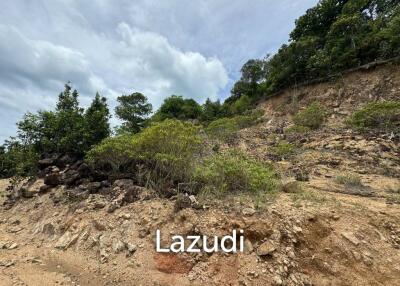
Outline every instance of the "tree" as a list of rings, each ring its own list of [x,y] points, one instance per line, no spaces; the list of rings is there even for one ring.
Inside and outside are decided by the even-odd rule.
[[[161,121],[166,119],[170,119],[174,118],[182,120],[198,119],[201,116],[202,110],[201,106],[193,99],[185,99],[181,96],[173,95],[165,99],[163,103],[159,109],[153,117],[153,120],[157,121]]]
[[[109,123],[110,113],[108,108],[107,101],[105,97],[100,97],[99,93],[96,93],[95,97],[92,102],[90,106],[86,111],[84,116],[85,126],[85,146],[87,150],[93,145],[100,143],[101,141],[109,136],[111,132]]]
[[[219,118],[223,116],[223,111],[222,106],[219,100],[218,100],[214,102],[207,98],[206,102],[202,105],[202,109],[201,120],[204,121],[209,122]]]
[[[122,132],[127,132],[138,133],[142,129],[147,116],[152,112],[152,105],[148,101],[147,97],[142,94],[138,92],[136,92],[129,95],[123,95],[117,98],[119,105],[115,109],[116,116],[123,121],[124,121],[119,131]]]

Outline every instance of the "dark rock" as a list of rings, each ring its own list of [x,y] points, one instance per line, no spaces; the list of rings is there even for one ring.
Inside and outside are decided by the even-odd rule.
[[[54,187],[59,185],[60,183],[60,177],[59,173],[53,173],[48,175],[44,178],[44,182],[46,185]]]
[[[134,185],[134,184],[133,180],[129,179],[120,179],[115,181],[114,180],[113,186],[116,187],[120,187],[122,189],[126,189]]]
[[[35,193],[36,192],[32,192],[27,189],[28,188],[22,187],[19,191],[21,195],[21,197],[26,198],[30,198],[34,197]]]
[[[189,197],[190,196],[183,195],[179,196],[178,196],[175,202],[174,207],[174,212],[178,212],[183,209],[192,207],[191,206],[191,201]]]
[[[44,158],[46,159],[42,159],[38,161],[38,165],[40,169],[44,169],[50,166],[54,165],[56,160],[53,158]]]
[[[75,185],[76,181],[80,178],[80,175],[78,171],[74,170],[68,170],[68,171],[64,173],[62,177],[64,182],[67,186],[71,186]]]
[[[86,189],[91,193],[95,193],[101,188],[102,184],[99,182],[92,182],[86,185]]]
[[[43,194],[50,190],[51,188],[51,186],[47,185],[42,185],[39,189],[39,193],[42,194]]]
[[[75,160],[75,159],[68,155],[64,155],[60,157],[55,161],[55,165],[61,168],[63,168],[68,165],[73,163]]]
[[[85,163],[82,163],[78,168],[77,170],[81,177],[88,177],[90,175],[91,171],[90,167]]]

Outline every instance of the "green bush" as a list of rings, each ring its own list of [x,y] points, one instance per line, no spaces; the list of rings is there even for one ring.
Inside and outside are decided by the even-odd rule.
[[[185,181],[192,173],[197,156],[200,154],[203,142],[199,128],[192,123],[179,121],[174,119],[169,119],[155,124],[134,135],[123,135],[113,138],[106,139],[100,144],[88,152],[87,159],[90,163],[96,166],[102,166],[106,165],[111,166],[113,172],[128,171],[135,174],[137,181],[143,180],[139,176],[145,175],[148,181],[156,187],[162,187],[164,182],[168,182],[172,184],[176,181]]]
[[[308,127],[296,125],[293,125],[285,129],[285,133],[291,134],[298,133],[303,134],[309,132],[311,129]]]
[[[288,142],[283,140],[284,141],[280,141],[277,145],[272,147],[271,150],[274,155],[281,157],[287,157],[295,153],[296,149],[296,146]]]
[[[352,187],[362,186],[361,178],[357,175],[353,174],[343,174],[345,175],[340,175],[335,178],[336,182],[343,185],[347,186]]]
[[[194,180],[202,186],[203,191],[208,191],[219,194],[246,192],[255,193],[272,191],[277,185],[277,177],[272,167],[250,158],[244,154],[238,151],[231,151],[229,152],[215,155],[206,159],[203,163],[196,168],[194,174]]]
[[[243,128],[245,128],[257,123],[263,115],[263,110],[256,110],[246,115],[240,115],[232,117],[225,117],[211,122],[206,128],[206,132],[211,138],[225,140],[229,139],[238,131]]]
[[[369,103],[364,106],[352,114],[352,115],[348,121],[349,124],[353,127],[360,130],[372,129],[389,130],[389,131],[400,130],[400,101],[385,101],[383,102],[377,102]]]
[[[311,104],[304,110],[300,111],[295,115],[293,119],[295,124],[299,126],[311,128],[309,129],[318,129],[323,123],[327,115],[327,113],[324,107],[322,107],[319,103],[315,102]]]

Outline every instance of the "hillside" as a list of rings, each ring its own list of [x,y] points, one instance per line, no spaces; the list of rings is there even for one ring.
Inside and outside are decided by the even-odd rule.
[[[355,110],[370,101],[400,100],[400,70],[398,65],[386,65],[375,69],[353,72],[333,81],[284,91],[275,97],[260,103],[258,107],[266,111],[259,123],[241,130],[218,148],[222,150],[240,148],[249,156],[273,165],[279,174],[281,183],[278,190],[260,198],[243,192],[221,198],[197,194],[190,196],[161,196],[151,189],[136,185],[134,180],[126,179],[97,181],[93,176],[88,180],[84,163],[59,165],[56,161],[41,162],[45,166],[43,178],[10,188],[7,180],[2,180],[0,186],[2,207],[0,211],[0,285],[396,285],[400,283],[400,135],[386,131],[362,132],[349,128],[345,121]],[[165,235],[162,244],[167,242],[167,236],[193,234],[214,235],[221,236],[230,233],[232,229],[244,229],[246,238],[244,254],[205,253],[176,255],[156,253],[154,246],[155,232],[158,228]],[[327,110],[328,117],[320,128],[306,132],[287,132],[293,124],[294,115],[316,101]],[[73,175],[80,176],[80,184],[69,186],[67,182]]]

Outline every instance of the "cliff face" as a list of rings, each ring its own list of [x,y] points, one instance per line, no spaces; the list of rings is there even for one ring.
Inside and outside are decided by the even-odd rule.
[[[240,148],[249,154],[275,166],[283,182],[278,192],[258,198],[242,195],[233,195],[222,199],[198,199],[205,208],[191,207],[191,200],[179,208],[174,200],[158,198],[144,188],[134,186],[132,180],[120,180],[113,182],[93,183],[67,191],[65,186],[43,187],[43,179],[25,186],[22,196],[0,211],[0,285],[247,285],[400,285],[400,148],[398,135],[383,132],[360,133],[346,126],[345,119],[358,107],[372,100],[400,100],[400,70],[398,66],[383,66],[371,70],[354,72],[334,81],[285,91],[273,98],[259,104],[266,112],[261,123],[240,131],[234,139],[221,148]],[[155,232],[160,229],[166,243],[172,235],[192,235],[221,236],[231,233],[231,229],[243,229],[246,237],[244,253],[234,254],[213,253],[183,254],[176,255],[155,253]],[[291,133],[286,130],[293,125],[293,114],[317,100],[330,114],[320,129],[304,133]],[[0,182],[0,194],[7,193],[8,180]],[[96,190],[106,183],[109,191],[105,194]],[[86,194],[82,189],[89,187],[93,190]],[[67,172],[57,170],[67,176]],[[0,201],[5,201],[2,194]]]

